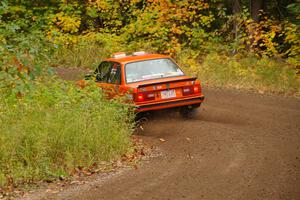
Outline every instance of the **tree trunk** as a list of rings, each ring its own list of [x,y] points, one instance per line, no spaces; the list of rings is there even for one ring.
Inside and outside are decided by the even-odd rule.
[[[240,16],[241,11],[240,0],[233,0],[232,3],[232,12],[234,16],[233,26],[233,30],[234,34],[235,42],[238,43],[238,28],[239,30],[238,23],[239,23],[238,19]],[[237,49],[234,49],[234,54],[237,53]]]
[[[237,14],[239,14],[241,11],[240,0],[233,0],[232,5],[233,8],[232,11],[234,15]]]
[[[256,22],[259,22],[260,16],[261,9],[262,11],[265,6],[265,0],[250,0],[250,10],[252,19]]]

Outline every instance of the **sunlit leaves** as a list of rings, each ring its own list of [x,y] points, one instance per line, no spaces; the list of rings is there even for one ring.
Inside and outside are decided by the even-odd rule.
[[[78,32],[81,22],[80,17],[78,17],[75,15],[66,15],[65,13],[61,12],[53,16],[52,22],[62,31],[68,33],[74,33]]]
[[[195,40],[192,41],[191,35],[196,33],[202,29],[206,29],[210,27],[212,21],[214,21],[214,16],[208,12],[209,4],[202,1],[196,1],[192,0],[184,1],[171,1],[167,0],[159,1],[151,0],[153,1],[148,1],[144,10],[140,10],[136,21],[128,26],[125,30],[129,32],[128,37],[129,41],[144,39],[156,46],[158,51],[172,54],[181,49],[182,45],[191,45]],[[199,43],[194,45],[196,46],[202,44]]]
[[[287,21],[280,22],[276,20],[269,18],[265,16],[259,23],[255,22],[251,19],[244,15],[239,21],[239,41],[245,45],[240,44],[239,49],[241,50],[249,48],[257,54],[260,55],[266,55],[270,57],[278,57],[282,58],[293,57],[299,55],[300,51],[299,50],[300,41],[299,39],[300,37],[297,26]]]

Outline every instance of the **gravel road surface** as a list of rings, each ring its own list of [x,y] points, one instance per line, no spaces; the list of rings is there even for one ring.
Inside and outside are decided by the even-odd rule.
[[[158,112],[153,114],[148,122],[143,125],[144,131],[139,130],[144,141],[158,147],[162,155],[142,164],[136,169],[131,169],[109,178],[99,180],[90,187],[79,187],[64,191],[54,195],[46,195],[42,199],[96,200],[100,199],[115,200],[185,199],[222,200],[226,199],[257,200],[300,200],[300,102],[297,98],[251,94],[232,90],[210,89],[205,89],[206,99],[194,119],[185,120],[173,112]],[[166,141],[161,142],[160,138]]]

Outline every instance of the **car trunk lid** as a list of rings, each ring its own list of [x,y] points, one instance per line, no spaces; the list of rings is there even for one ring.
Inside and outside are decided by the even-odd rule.
[[[152,81],[139,83],[136,88],[134,100],[139,103],[146,103],[166,101],[187,96],[194,95],[201,92],[200,83],[195,79],[197,78],[186,77],[188,76],[183,76],[181,77],[171,78],[167,79],[159,80]]]

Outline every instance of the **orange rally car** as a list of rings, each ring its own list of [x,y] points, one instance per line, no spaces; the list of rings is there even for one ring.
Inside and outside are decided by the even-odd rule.
[[[105,90],[111,99],[112,98],[117,95],[126,95],[130,100],[134,102],[137,112],[141,112],[154,110],[158,110],[170,108],[179,108],[180,113],[186,117],[191,111],[200,106],[204,99],[204,95],[202,94],[200,82],[194,78],[185,75],[183,71],[179,67],[169,56],[158,54],[148,54],[144,52],[136,52],[129,56],[124,53],[117,53],[111,58],[109,58],[100,63],[94,74],[97,85]]]

